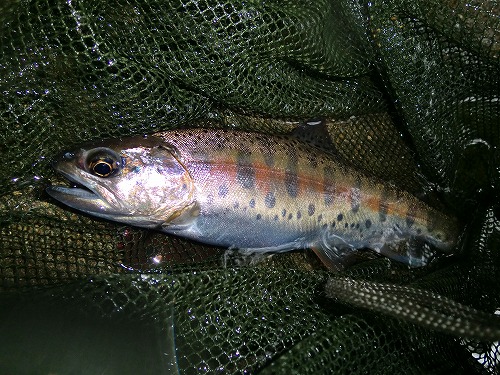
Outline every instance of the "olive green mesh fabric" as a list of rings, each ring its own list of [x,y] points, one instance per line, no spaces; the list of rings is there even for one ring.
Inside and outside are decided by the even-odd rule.
[[[500,324],[494,313],[500,307],[500,201],[500,5],[495,1],[266,1],[261,1],[3,0],[0,4],[0,152],[2,163],[0,180],[0,373],[96,373],[353,374],[436,373],[491,374],[499,372]],[[273,133],[287,133],[304,120],[324,118],[337,153],[350,164],[409,191],[460,218],[465,228],[455,257],[440,259],[425,268],[412,270],[384,259],[371,257],[340,274],[332,274],[308,251],[252,258],[168,236],[83,216],[50,200],[43,188],[63,180],[52,171],[50,161],[57,153],[86,141],[192,126],[227,127]]]

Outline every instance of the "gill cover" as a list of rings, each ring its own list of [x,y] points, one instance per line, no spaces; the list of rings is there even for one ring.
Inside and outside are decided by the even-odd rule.
[[[48,187],[47,191],[52,197],[69,206],[92,215],[137,226],[152,228],[164,225],[181,216],[193,206],[194,185],[190,175],[182,163],[179,152],[172,146],[155,137],[132,137],[122,140],[111,140],[81,148],[74,152],[67,152],[55,163],[54,168],[71,181],[81,185],[85,188],[56,186]]]

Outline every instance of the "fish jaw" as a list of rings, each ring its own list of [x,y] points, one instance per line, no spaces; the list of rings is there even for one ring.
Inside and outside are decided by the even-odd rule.
[[[70,188],[62,186],[50,186],[45,189],[49,195],[56,200],[70,207],[90,215],[113,221],[119,222],[141,227],[154,229],[162,225],[163,220],[155,220],[148,216],[146,217],[125,215],[120,211],[110,205],[96,194],[88,190],[79,188]]]
[[[89,214],[98,215],[112,215],[118,213],[109,204],[93,192],[85,189],[77,188],[70,188],[62,186],[50,186],[46,188],[46,192],[53,198],[70,207],[80,210]]]

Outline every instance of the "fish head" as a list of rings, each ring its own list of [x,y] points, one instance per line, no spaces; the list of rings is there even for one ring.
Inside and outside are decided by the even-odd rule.
[[[193,206],[194,188],[193,180],[182,162],[178,150],[158,137],[136,137],[105,141],[83,146],[76,150],[64,153],[54,161],[54,168],[69,180],[77,185],[76,187],[52,186],[47,188],[47,193],[57,200],[73,208],[98,217],[142,227],[155,228],[166,225],[179,216],[188,208]]]

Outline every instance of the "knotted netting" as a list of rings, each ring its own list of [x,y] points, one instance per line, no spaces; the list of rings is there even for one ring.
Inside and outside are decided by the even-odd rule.
[[[159,373],[329,374],[334,373],[498,373],[499,324],[494,314],[499,305],[500,183],[500,5],[495,1],[245,1],[111,1],[3,0],[0,4],[0,154],[5,165],[0,171],[0,373]],[[325,270],[310,251],[279,254],[252,262],[221,249],[81,215],[50,200],[43,189],[63,179],[52,170],[50,160],[61,151],[91,140],[149,133],[181,127],[224,127],[283,134],[310,118],[324,118],[337,153],[357,167],[423,198],[460,219],[465,228],[455,256],[440,259],[425,268],[410,269],[383,258],[369,259],[337,275]]]

